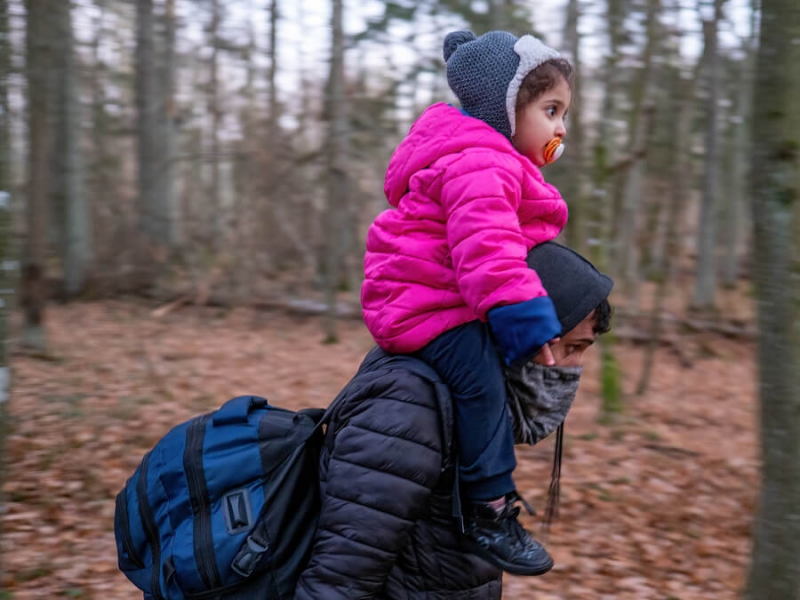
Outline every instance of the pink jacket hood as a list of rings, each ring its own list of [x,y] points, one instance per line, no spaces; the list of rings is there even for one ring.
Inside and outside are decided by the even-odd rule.
[[[516,152],[509,141],[484,122],[468,116],[459,109],[449,104],[437,103],[428,108],[414,124],[406,137],[397,148],[390,159],[385,177],[384,192],[390,205],[397,207],[401,199],[408,189],[411,177],[437,160],[442,157],[480,146],[502,152]]]

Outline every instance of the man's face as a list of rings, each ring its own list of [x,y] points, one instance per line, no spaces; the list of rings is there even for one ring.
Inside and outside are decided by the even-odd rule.
[[[588,316],[569,332],[564,335],[556,342],[551,342],[550,346],[555,362],[553,366],[566,367],[582,366],[585,352],[594,342],[596,336],[594,332],[595,318],[595,313],[593,310]],[[534,362],[545,365],[541,352],[535,357]]]

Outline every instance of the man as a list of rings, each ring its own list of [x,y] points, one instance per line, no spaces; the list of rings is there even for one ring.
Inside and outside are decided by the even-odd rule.
[[[389,355],[377,348],[368,354],[355,376],[338,396],[320,458],[321,514],[311,559],[297,586],[296,600],[410,599],[419,600],[457,598],[461,600],[500,599],[502,594],[502,572],[476,554],[463,550],[457,490],[452,411],[448,391],[429,367],[414,357]],[[597,336],[609,330],[610,309],[607,298],[614,283],[574,251],[554,243],[538,245],[528,255],[528,265],[537,271],[555,306],[563,330],[560,339],[551,346],[556,366],[544,367],[540,358],[506,374],[509,400],[517,442],[536,443],[562,424],[576,391],[584,354]],[[500,523],[517,523],[516,519],[503,519],[501,515],[482,515],[488,544]]]

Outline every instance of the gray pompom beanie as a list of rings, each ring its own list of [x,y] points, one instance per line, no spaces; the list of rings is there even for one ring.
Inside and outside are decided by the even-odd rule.
[[[530,72],[548,60],[561,57],[559,53],[531,35],[525,35],[519,38],[506,31],[491,31],[479,37],[469,31],[456,31],[447,35],[442,46],[449,86],[459,100],[464,111],[473,117],[483,120],[510,140],[516,131],[516,98],[523,80]]]

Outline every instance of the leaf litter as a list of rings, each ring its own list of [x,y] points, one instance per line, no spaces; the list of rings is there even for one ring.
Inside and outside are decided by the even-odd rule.
[[[111,600],[142,598],[117,568],[113,527],[114,497],[146,452],[169,428],[242,393],[265,395],[273,404],[293,409],[327,405],[352,375],[373,342],[361,323],[346,320],[339,324],[341,343],[325,345],[320,318],[244,309],[187,308],[156,319],[143,303],[110,301],[53,307],[48,310],[48,337],[55,360],[43,361],[21,355],[13,356],[13,394],[7,408],[9,422],[2,513],[2,586],[15,600],[64,597]],[[758,485],[755,378],[752,345],[719,338],[704,343],[720,346],[687,370],[666,352],[658,353],[648,396],[626,396],[626,414],[611,425],[599,425],[599,365],[597,349],[589,350],[582,388],[566,424],[560,516],[545,539],[535,517],[526,518],[525,525],[545,542],[557,563],[551,574],[538,578],[505,577],[505,598],[655,600],[734,600],[743,586],[750,553],[750,529]],[[535,447],[518,447],[517,486],[526,499],[543,509],[549,482],[552,440]],[[617,349],[627,392],[633,391],[642,363],[641,349],[620,344]]]

